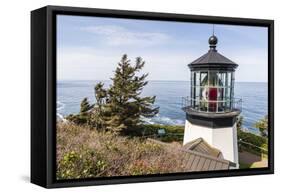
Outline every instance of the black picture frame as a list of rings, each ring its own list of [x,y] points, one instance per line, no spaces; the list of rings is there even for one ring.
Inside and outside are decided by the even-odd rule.
[[[113,184],[160,181],[206,178],[223,177],[248,175],[269,174],[274,174],[274,20],[251,19],[228,17],[205,16],[195,15],[176,14],[117,10],[53,6],[47,6],[31,12],[31,182],[38,185],[48,188]],[[150,20],[177,21],[187,22],[225,24],[254,26],[268,27],[268,105],[269,132],[268,136],[269,140],[268,167],[266,168],[226,170],[224,171],[200,172],[179,173],[171,174],[119,177],[97,178],[57,181],[56,178],[56,83],[56,14],[88,16],[141,19]]]

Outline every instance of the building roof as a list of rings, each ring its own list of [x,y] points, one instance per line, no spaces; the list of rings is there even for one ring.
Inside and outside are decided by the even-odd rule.
[[[218,41],[216,37],[214,35],[209,38],[210,49],[208,52],[192,62],[188,65],[191,69],[198,68],[220,68],[233,70],[239,65],[234,62],[221,54],[216,50],[216,45]]]
[[[191,65],[202,64],[222,64],[237,65],[237,64],[229,59],[222,55],[218,52],[215,50],[210,49],[207,53],[190,63]]]
[[[195,151],[200,153],[204,154],[218,158],[223,159],[222,152],[219,150],[211,146],[202,138],[199,138],[194,140],[190,142],[189,142],[183,146],[183,149]]]
[[[183,146],[181,146],[178,148],[172,147],[172,144],[168,143],[166,143],[153,139],[147,139],[151,142],[167,146],[171,146],[173,150],[174,149],[178,149],[186,154],[186,159],[185,168],[189,170],[186,171],[207,171],[222,170],[226,170],[230,168],[231,166],[235,167],[235,163],[233,163],[223,158],[221,151],[211,146],[202,138],[199,138],[195,140],[188,143]]]

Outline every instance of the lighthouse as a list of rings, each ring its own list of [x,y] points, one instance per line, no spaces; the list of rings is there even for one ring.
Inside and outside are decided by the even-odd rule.
[[[184,137],[183,143],[184,145],[199,138],[204,139],[207,143],[221,151],[223,158],[232,162],[238,167],[238,152],[237,129],[237,116],[241,113],[242,103],[241,99],[234,98],[234,93],[235,71],[238,65],[218,52],[216,47],[219,39],[213,34],[209,39],[209,51],[205,54],[189,64],[188,65],[191,74],[190,87],[190,96],[183,98],[183,109],[186,114]]]

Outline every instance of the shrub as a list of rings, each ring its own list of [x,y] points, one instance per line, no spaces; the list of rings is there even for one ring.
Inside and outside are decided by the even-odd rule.
[[[164,129],[166,133],[164,136],[159,137],[160,140],[166,142],[171,142],[175,141],[180,142],[182,143],[184,134],[184,126],[180,126],[174,125],[175,126],[169,125],[151,124],[149,125],[143,125],[140,127],[139,134],[146,136],[157,136],[158,132],[158,129]]]
[[[107,165],[106,161],[103,160],[99,155],[92,151],[88,149],[84,150],[79,152],[81,153],[78,153],[74,151],[69,152],[64,154],[61,160],[59,160],[57,173],[57,177],[58,179],[81,178],[93,177],[104,171]]]
[[[99,131],[86,125],[76,125],[72,123],[57,123],[57,179],[71,179],[93,177],[101,177],[138,175],[143,174],[166,173],[185,172],[189,170],[185,165],[187,157],[178,149],[179,144],[173,144],[175,149],[168,148],[164,146],[148,141],[142,137],[134,136],[131,137],[116,135],[110,132]]]
[[[268,139],[264,137],[256,135],[251,133],[245,132],[241,130],[238,130],[238,140],[241,140],[248,143],[255,145],[253,146],[246,144],[240,144],[240,151],[243,148],[247,149],[249,151],[253,151],[259,153],[266,153],[266,151],[262,151],[264,150],[257,148],[259,147],[267,150],[268,148]]]

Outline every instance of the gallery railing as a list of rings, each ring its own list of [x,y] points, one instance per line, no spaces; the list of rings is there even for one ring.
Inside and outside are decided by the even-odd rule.
[[[217,101],[211,100],[207,100],[198,98],[194,99],[193,99],[189,97],[182,97],[182,108],[184,111],[191,110],[189,109],[194,110],[199,112],[216,113],[225,113],[235,111],[242,111],[242,100],[241,98],[237,98],[220,100],[215,100]]]

